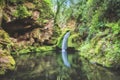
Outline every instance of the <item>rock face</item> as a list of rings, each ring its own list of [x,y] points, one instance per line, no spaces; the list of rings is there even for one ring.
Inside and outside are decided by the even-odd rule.
[[[32,28],[35,28],[33,27],[32,26],[34,20],[29,17],[28,18],[20,19],[9,22],[4,25],[3,29],[7,32],[12,36],[15,36],[13,34],[17,33],[18,32],[19,33],[24,31],[24,32]]]
[[[47,44],[51,44],[51,38],[53,34],[53,22],[54,22],[52,18],[53,18],[51,8],[50,10],[49,4],[46,4],[48,3],[44,1],[46,0],[32,0],[34,1],[29,0],[21,1],[17,0],[13,1],[9,1],[5,0],[5,2],[8,4],[2,10],[3,14],[0,14],[0,18],[2,22],[2,27],[0,26],[3,29],[0,29],[0,74],[4,74],[7,70],[11,70],[14,69],[15,62],[11,55],[10,54],[11,51],[16,51],[18,49],[22,49],[28,46],[36,44],[38,45]],[[2,19],[1,17],[2,15]]]
[[[31,1],[28,0],[24,1],[20,1],[22,2],[18,1],[12,2],[11,0],[8,5],[8,6],[3,9],[4,14],[3,15],[3,22],[2,27],[10,36],[15,43],[19,43],[20,45],[20,43],[24,45],[31,45],[35,43],[46,44],[52,44],[51,42],[51,38],[53,34],[53,23],[54,21],[52,19],[52,12],[49,6],[49,4],[47,4],[47,2],[41,0]],[[16,5],[19,4],[19,6]]]

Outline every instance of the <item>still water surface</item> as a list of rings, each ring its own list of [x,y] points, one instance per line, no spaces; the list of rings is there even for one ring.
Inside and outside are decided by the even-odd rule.
[[[16,67],[14,71],[9,73],[4,76],[0,78],[0,80],[120,80],[120,76],[119,72],[111,71],[103,67],[99,66],[95,64],[90,63],[85,59],[84,58],[79,56],[79,52],[71,52],[67,53],[68,55],[68,60],[71,66],[70,67],[66,67],[63,62],[61,52],[49,51],[48,52],[44,52],[32,53],[18,56],[14,56],[17,64],[16,63]]]

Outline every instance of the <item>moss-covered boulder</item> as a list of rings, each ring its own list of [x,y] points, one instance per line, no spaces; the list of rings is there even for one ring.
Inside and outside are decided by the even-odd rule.
[[[10,54],[9,52],[8,54],[8,52],[4,50],[0,50],[0,75],[2,75],[6,73],[8,69],[9,70],[14,70],[15,66],[15,62],[13,58]]]
[[[52,18],[53,18],[53,13],[50,7],[50,4],[45,0],[37,0],[33,1],[29,0],[21,1],[22,0],[7,1],[5,0],[6,3],[8,3],[6,8],[6,5],[3,10],[4,14],[3,15],[3,22],[2,27],[10,36],[15,43],[15,48],[21,46],[28,45],[26,46],[33,45],[35,43],[37,43],[41,45],[44,44],[53,44],[51,37],[52,37],[53,33],[53,22],[54,22]]]
[[[0,30],[0,39],[2,39],[7,42],[11,42],[10,39],[10,38],[8,34],[8,32],[7,34],[4,30]]]
[[[7,70],[13,70],[15,67],[15,62],[13,58],[10,54],[11,48],[12,45],[13,47],[13,44],[9,36],[4,30],[0,30],[0,75],[1,75],[5,74]]]
[[[7,34],[4,30],[0,30],[0,48],[3,49],[7,49],[7,50],[11,48],[9,47],[13,45],[13,44],[8,34],[8,32]]]

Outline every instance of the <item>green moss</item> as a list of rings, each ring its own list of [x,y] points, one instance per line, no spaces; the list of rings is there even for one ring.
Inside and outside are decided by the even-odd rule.
[[[0,44],[1,50],[4,46],[5,49],[9,49],[11,45],[12,46],[13,45],[12,41],[11,41],[9,36],[8,33],[7,34],[4,30],[0,30]]]
[[[0,52],[0,65],[1,63],[0,68],[0,75],[1,75],[5,74],[7,70],[14,70],[15,66],[15,62],[13,58],[8,52],[4,50],[5,51],[1,50],[0,49],[1,54]]]
[[[8,32],[7,34],[4,30],[0,30],[0,38],[7,42],[11,42],[10,39],[9,34],[8,36]]]
[[[25,48],[27,49],[23,49],[16,51],[18,55],[19,54],[23,54],[31,52],[30,49]],[[12,54],[17,54],[15,53],[14,53]]]
[[[29,11],[28,10],[24,5],[20,5],[16,8],[18,9],[14,12],[14,16],[18,18],[24,18],[32,15],[33,14]]]
[[[78,33],[71,33],[70,37],[68,39],[68,47],[73,47],[77,49],[80,45],[79,37],[80,39],[80,37]]]
[[[53,28],[53,36],[50,38],[52,38],[51,41],[52,44],[56,44],[58,39],[59,38],[61,34],[61,30],[60,27],[56,26],[55,26]]]
[[[29,46],[24,49],[20,49],[16,50],[16,52],[11,53],[14,54],[24,54],[34,52],[38,52],[47,51],[54,50],[54,47],[52,46],[36,46],[38,47],[34,46]]]
[[[119,38],[115,38],[115,35],[109,33],[109,30],[107,30],[105,31],[101,33],[101,32],[97,34],[95,34],[97,35],[93,37],[90,42],[88,42],[82,43],[82,44],[79,50],[81,51],[80,54],[82,56],[87,57],[85,58],[89,59],[90,62],[95,62],[107,67],[112,67],[116,68],[120,66],[119,59],[120,61],[120,53],[119,51],[120,47],[119,42]],[[114,41],[109,41],[112,39]]]
[[[113,29],[112,30],[114,34],[118,34],[120,31],[120,27],[119,29],[120,25],[120,21],[112,23],[108,23],[105,25],[109,27]]]
[[[48,51],[53,50],[53,47],[51,46],[44,46],[36,48],[36,50],[37,52],[42,51]]]
[[[0,75],[4,75],[5,73],[5,71],[2,67],[0,70]]]

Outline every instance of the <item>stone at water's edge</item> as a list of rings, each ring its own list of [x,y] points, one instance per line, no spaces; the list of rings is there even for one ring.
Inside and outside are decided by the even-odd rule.
[[[0,75],[4,75],[7,71],[8,70],[14,70],[15,66],[15,62],[12,56],[8,53],[6,51],[0,50]]]

